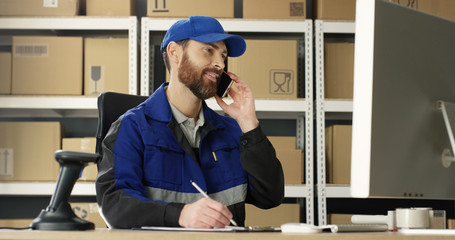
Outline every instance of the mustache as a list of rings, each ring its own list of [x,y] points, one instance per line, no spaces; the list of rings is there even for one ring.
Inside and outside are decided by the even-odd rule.
[[[217,80],[220,80],[221,76],[223,72],[223,70],[220,70],[216,68],[206,67],[208,68],[204,68],[202,71],[202,75],[206,74],[204,73],[212,72],[217,74],[218,76]]]

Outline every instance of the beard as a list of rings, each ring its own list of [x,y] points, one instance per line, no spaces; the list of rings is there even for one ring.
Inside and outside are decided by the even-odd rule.
[[[214,68],[207,67],[202,69],[203,70],[198,70],[192,63],[189,58],[186,52],[184,52],[181,65],[178,71],[178,77],[183,84],[197,97],[202,100],[205,100],[215,95],[217,91],[217,87],[219,82],[218,78],[216,82],[203,80],[203,76],[208,72],[218,73],[216,74],[221,76],[221,71]]]

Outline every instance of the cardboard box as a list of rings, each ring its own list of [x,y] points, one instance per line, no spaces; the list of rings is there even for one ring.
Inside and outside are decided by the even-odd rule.
[[[245,205],[246,214],[245,225],[248,226],[257,226],[266,227],[271,226],[276,227],[280,227],[282,224],[290,222],[300,222],[300,204],[281,204],[280,206],[270,209],[261,209],[249,204]]]
[[[82,37],[43,37],[13,36],[12,75],[12,94],[33,94],[56,95],[82,95],[82,59]]]
[[[0,219],[0,226],[6,228],[25,228],[30,227],[31,222],[35,219]]]
[[[351,218],[353,214],[327,214],[327,219],[328,219],[327,223],[330,224],[346,225],[353,224],[351,220]]]
[[[284,150],[276,149],[276,153],[277,157],[280,161],[283,169],[285,184],[300,184],[304,183],[304,151],[297,149],[290,149]]]
[[[77,16],[79,13],[79,0],[19,0],[0,0],[0,16]]]
[[[277,136],[272,136],[274,137],[268,137],[269,140],[272,144],[276,150],[294,149],[295,151],[297,144],[296,137]]]
[[[54,156],[54,152],[61,149],[61,142],[62,128],[60,122],[0,122],[0,181],[50,181],[55,182],[59,173],[59,165]]]
[[[85,138],[63,138],[62,141],[62,150],[76,151],[92,153],[96,152],[95,147],[96,149],[96,138],[92,137],[89,137]],[[98,173],[97,165],[95,164],[88,164],[83,170],[79,179],[79,180],[84,181],[95,181]]]
[[[297,64],[298,60],[297,47],[298,47],[297,40],[256,40],[246,39],[247,48],[246,51],[242,56],[233,58],[228,58],[228,70],[234,73],[247,83],[252,89],[256,99],[296,99],[298,95],[297,83],[298,79]]]
[[[248,19],[306,19],[306,0],[243,0],[243,18]]]
[[[324,60],[325,64],[324,69],[324,88],[325,98],[332,99],[352,99],[353,97],[354,62],[354,43],[325,43],[325,49]]]
[[[84,95],[98,96],[101,92],[112,91],[122,93],[129,93],[129,63],[128,40],[127,38],[86,38],[85,41],[84,70],[85,74],[84,83]]]
[[[315,0],[315,9],[314,14],[316,19],[331,20],[347,20],[354,21],[355,19],[356,4],[356,0]]]
[[[186,18],[193,15],[202,15],[211,16],[217,18],[234,18],[234,0],[147,0],[147,16],[152,17],[175,17]]]
[[[417,0],[409,1],[389,0],[390,2],[394,2],[405,6],[413,8],[435,15],[452,20],[455,20],[455,1],[451,0]]]
[[[72,208],[74,213],[79,217],[87,221],[89,221],[95,224],[95,228],[106,228],[107,226],[105,222],[101,216],[99,212],[99,209],[97,203],[70,203],[71,207]]]
[[[326,128],[326,155],[327,171],[326,179],[327,183],[336,184],[350,184],[351,161],[352,125],[334,125]]]
[[[0,94],[11,94],[11,53],[7,52],[0,52]]]
[[[86,0],[86,15],[89,16],[134,16],[136,12],[136,0]]]

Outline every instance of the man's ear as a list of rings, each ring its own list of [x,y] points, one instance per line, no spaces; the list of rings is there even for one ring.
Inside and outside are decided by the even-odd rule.
[[[169,62],[171,62],[178,65],[179,61],[180,63],[181,51],[181,46],[175,42],[174,43],[173,41],[169,43],[167,47],[167,53],[169,58]]]

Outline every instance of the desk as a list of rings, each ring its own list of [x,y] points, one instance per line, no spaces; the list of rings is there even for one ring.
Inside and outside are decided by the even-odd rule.
[[[163,240],[211,240],[215,239],[228,240],[300,240],[328,240],[332,239],[341,240],[358,240],[362,239],[375,240],[384,240],[393,239],[397,240],[418,239],[454,239],[455,236],[415,235],[406,235],[398,233],[391,233],[387,232],[379,233],[337,233],[301,234],[286,234],[274,232],[274,233],[267,232],[257,233],[227,232],[229,233],[213,232],[172,232],[156,231],[134,230],[127,230],[97,229],[89,231],[43,231],[21,230],[0,230],[0,239],[17,240],[34,240],[38,239],[55,240],[60,240],[64,239],[71,240],[123,240],[127,239],[144,240],[158,239]]]

